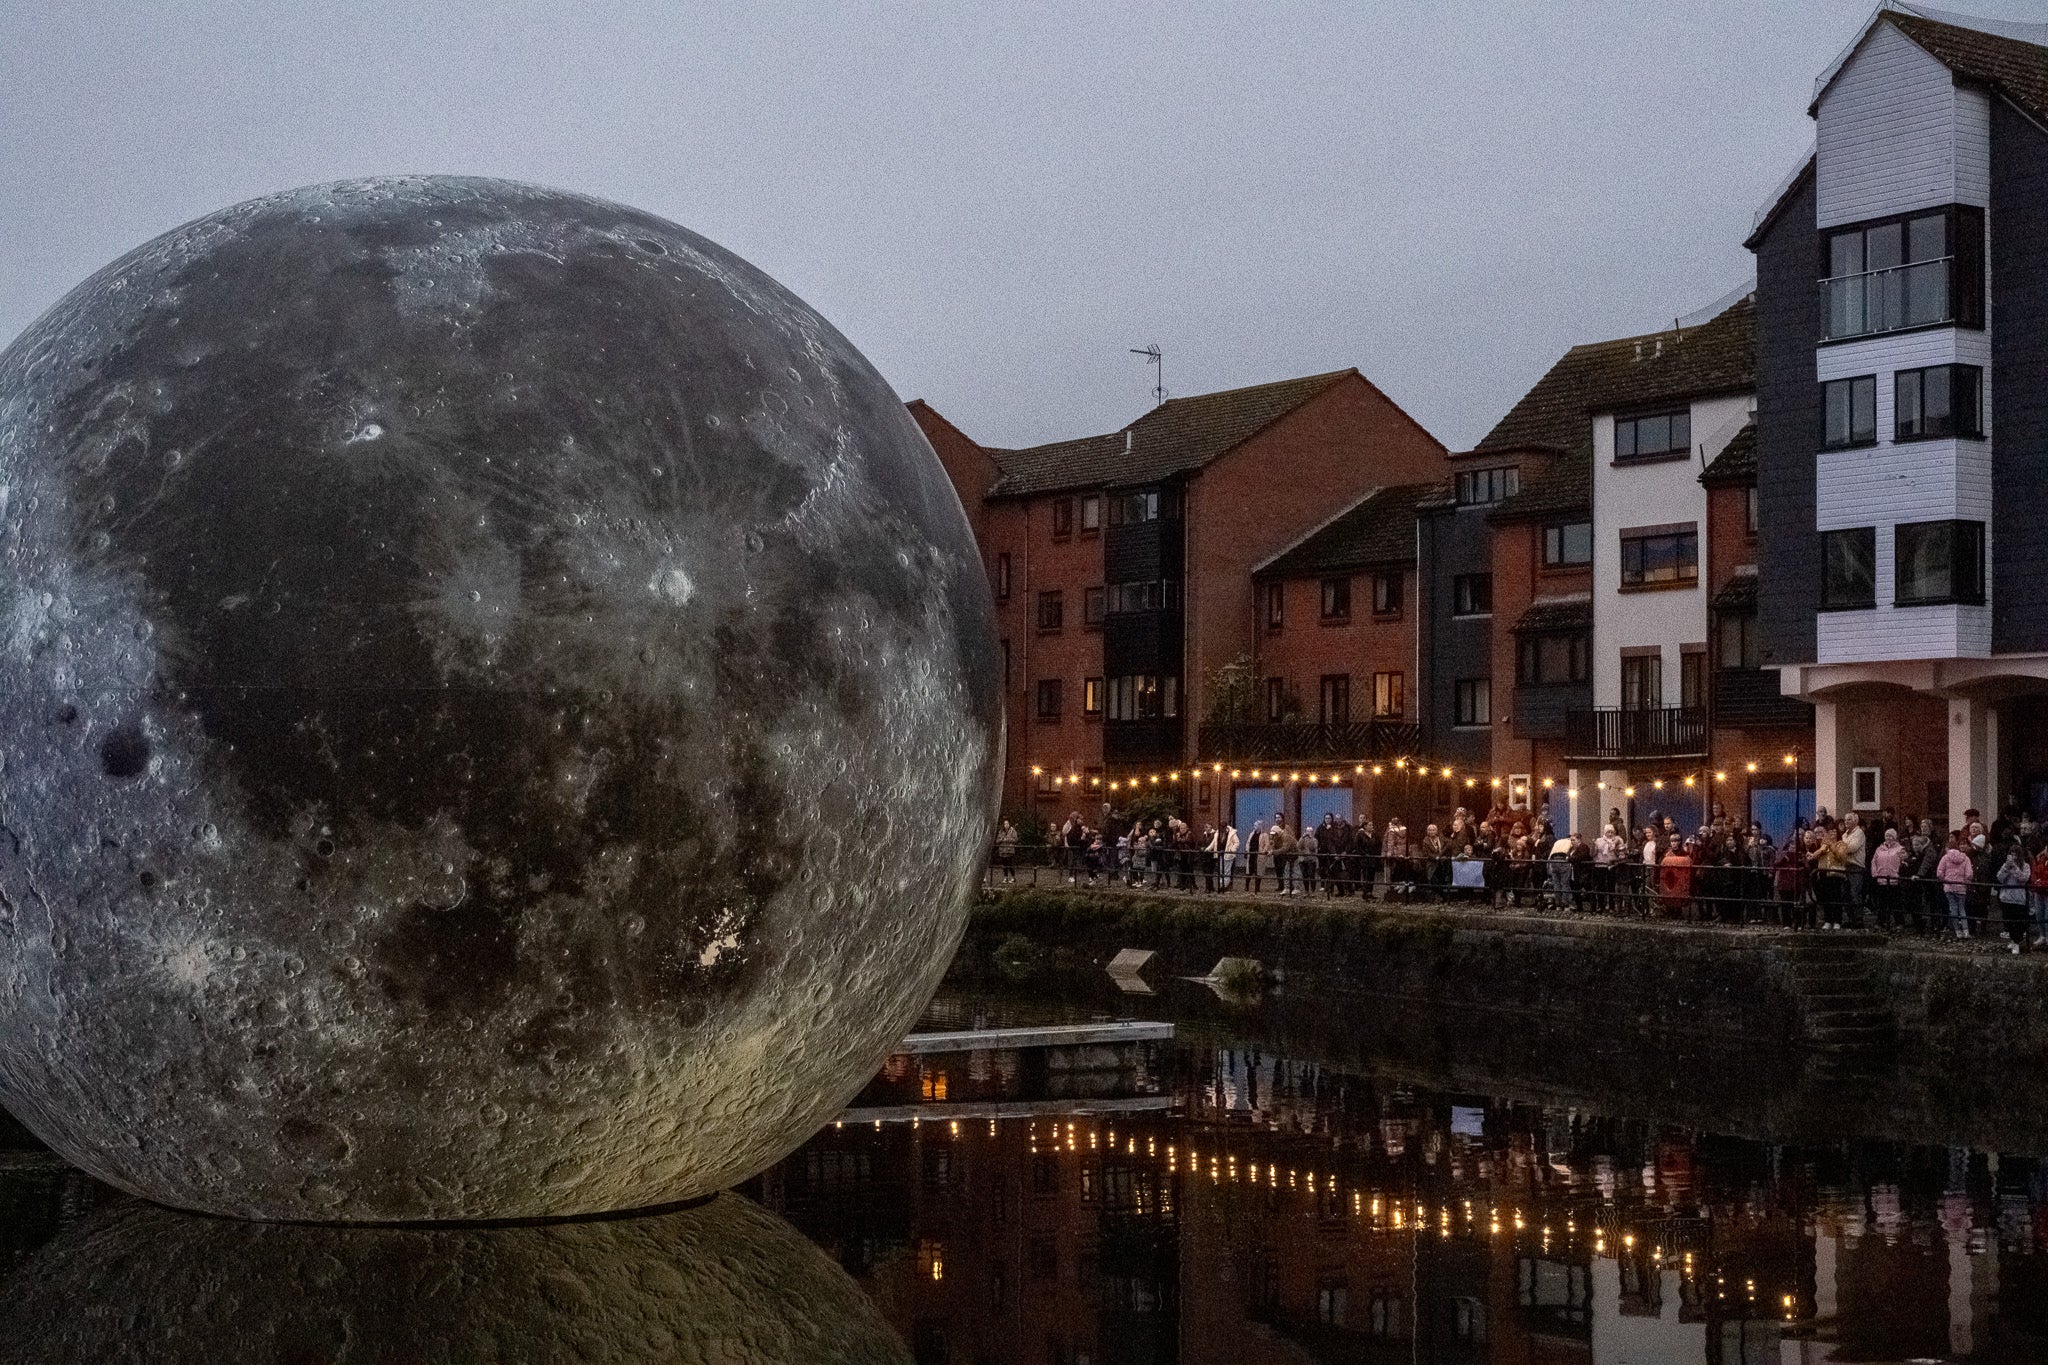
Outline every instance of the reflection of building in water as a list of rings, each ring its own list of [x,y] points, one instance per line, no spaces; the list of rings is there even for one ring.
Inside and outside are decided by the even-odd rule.
[[[1181,1113],[852,1125],[828,1131],[763,1181],[763,1196],[855,1271],[925,1361],[956,1365],[1380,1361],[1755,1365],[1923,1357],[2011,1361],[2048,1358],[2048,1301],[2035,1228],[2048,1212],[2037,1163],[1862,1145],[1797,1150],[1588,1114],[1431,1094],[1252,1048],[1180,1048],[1159,1058]]]

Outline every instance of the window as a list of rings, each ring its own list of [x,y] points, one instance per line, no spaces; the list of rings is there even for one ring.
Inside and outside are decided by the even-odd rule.
[[[1103,622],[1105,614],[1106,590],[1101,585],[1084,589],[1084,615],[1083,619],[1085,627],[1099,627]]]
[[[1403,603],[1403,586],[1401,572],[1374,574],[1373,579],[1373,611],[1376,616],[1395,616],[1401,612]]]
[[[1406,1297],[1399,1290],[1388,1288],[1376,1288],[1372,1291],[1367,1326],[1370,1336],[1385,1339],[1405,1339],[1407,1335],[1406,1322]]]
[[[1277,631],[1282,628],[1284,612],[1284,584],[1280,582],[1272,582],[1265,586],[1265,622],[1268,631]]]
[[[1952,206],[1944,209],[1877,221],[1824,234],[1823,289],[1827,314],[1827,338],[1838,339],[1952,321],[1972,328],[1982,326],[1982,280],[1983,210],[1972,206]]]
[[[1703,708],[1706,704],[1705,667],[1707,658],[1703,650],[1688,649],[1681,652],[1681,706],[1690,709]]]
[[[1962,521],[1939,521],[1898,525],[1895,530],[1895,604],[1901,606],[1947,603],[1980,603],[1984,601],[1983,523]]]
[[[1518,492],[1518,469],[1512,465],[1485,469],[1458,471],[1455,484],[1457,504],[1461,506],[1486,505],[1499,502]]]
[[[1698,571],[1698,541],[1696,525],[1689,524],[1623,530],[1620,534],[1621,573],[1620,582],[1623,587],[1689,586],[1696,583]]]
[[[1881,809],[1881,769],[1874,767],[1856,767],[1851,769],[1851,808],[1860,811]]]
[[[1115,721],[1169,719],[1178,717],[1179,678],[1175,676],[1129,675],[1108,679],[1106,686],[1107,719]]]
[[[1072,500],[1064,497],[1055,500],[1052,505],[1052,533],[1055,539],[1066,538],[1072,534],[1074,509]]]
[[[1823,386],[1825,422],[1823,443],[1825,448],[1842,448],[1871,444],[1876,441],[1875,391],[1876,378],[1872,375],[1826,381]]]
[[[999,600],[1009,600],[1011,589],[1011,556],[1006,552],[997,554],[994,581],[994,595]]]
[[[1981,438],[1983,434],[1981,406],[1982,372],[1978,366],[1945,365],[1901,371],[1895,373],[1895,441],[1948,437]]]
[[[1151,580],[1112,584],[1107,587],[1107,611],[1113,614],[1145,611],[1178,610],[1181,605],[1180,584],[1178,580]]]
[[[1329,674],[1321,677],[1319,700],[1319,717],[1322,724],[1329,726],[1344,726],[1350,723],[1350,678],[1348,674]]]
[[[1344,1326],[1346,1319],[1347,1287],[1341,1278],[1325,1277],[1319,1283],[1317,1291],[1317,1317],[1321,1323],[1333,1326]]]
[[[1062,682],[1058,679],[1040,679],[1036,686],[1036,709],[1038,719],[1042,721],[1057,721],[1060,717],[1062,705]]]
[[[1373,713],[1375,718],[1400,718],[1405,712],[1404,675],[1400,670],[1374,673],[1374,692]]]
[[[1659,709],[1663,706],[1662,661],[1660,651],[1623,656],[1621,663],[1622,696],[1621,705],[1624,710],[1648,710]]]
[[[1349,577],[1324,578],[1321,583],[1321,618],[1325,621],[1345,621],[1349,619],[1351,608],[1351,581]]]
[[[1454,724],[1462,727],[1490,725],[1491,721],[1490,712],[1490,678],[1461,679],[1455,683],[1454,700]]]
[[[1040,591],[1037,600],[1037,627],[1042,632],[1055,632],[1061,630],[1063,623],[1063,594],[1060,590]]]
[[[1491,573],[1456,575],[1453,579],[1453,614],[1457,616],[1473,616],[1491,614]]]
[[[1111,526],[1148,522],[1179,515],[1179,501],[1175,490],[1154,490],[1110,495],[1108,499],[1109,522]]]
[[[1689,408],[1670,411],[1615,418],[1615,461],[1660,459],[1686,455],[1690,450],[1690,425]]]
[[[1543,530],[1543,565],[1548,568],[1590,564],[1592,557],[1592,525],[1588,522],[1577,522],[1562,525],[1546,526]]]
[[[1098,533],[1102,525],[1102,496],[1098,494],[1088,494],[1080,499],[1079,523],[1083,535]]]
[[[1586,682],[1590,675],[1590,640],[1584,633],[1527,636],[1518,641],[1518,682],[1526,687]]]
[[[1823,609],[1859,609],[1875,606],[1875,531],[1872,526],[1824,532],[1822,537],[1823,580],[1821,605]]]
[[[1012,684],[1011,645],[1009,638],[1005,638],[1000,641],[1001,648],[1003,686],[1006,694]]]
[[[1282,719],[1285,708],[1285,684],[1283,678],[1275,676],[1265,679],[1265,715],[1268,723],[1277,723]]]
[[[1084,702],[1083,711],[1085,716],[1100,718],[1103,710],[1103,679],[1099,677],[1089,677],[1084,680]]]
[[[1750,538],[1755,538],[1759,530],[1759,518],[1760,506],[1757,485],[1751,484],[1743,489],[1745,521],[1745,533]]]
[[[1717,620],[1719,667],[1725,669],[1760,667],[1755,614],[1747,612],[1727,612],[1720,615]]]

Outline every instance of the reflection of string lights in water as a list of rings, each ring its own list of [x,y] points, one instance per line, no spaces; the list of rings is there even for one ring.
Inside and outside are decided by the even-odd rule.
[[[1685,1294],[1708,1294],[1725,1306],[1732,1292],[1718,1262],[1702,1263],[1694,1244],[1706,1238],[1707,1217],[1644,1209],[1650,1220],[1639,1224],[1608,1195],[1570,1194],[1576,1205],[1541,1207],[1493,1194],[1452,1193],[1438,1199],[1409,1197],[1342,1168],[1287,1166],[1235,1150],[1243,1143],[1294,1135],[1255,1128],[1212,1133],[1216,1147],[1181,1147],[1154,1134],[1090,1119],[1023,1119],[1026,1152],[1059,1160],[1147,1167],[1163,1177],[1192,1177],[1228,1198],[1230,1188],[1259,1189],[1265,1210],[1283,1216],[1296,1211],[1326,1227],[1334,1214],[1365,1234],[1503,1243],[1523,1254],[1575,1263],[1597,1259],[1671,1268]],[[1735,1313],[1752,1316],[1754,1305],[1779,1321],[1797,1321],[1809,1290],[1767,1282],[1745,1273]],[[959,1121],[910,1126],[923,1142],[959,1142],[1002,1138],[1004,1120],[990,1119],[986,1129],[964,1130]],[[935,1281],[944,1277],[943,1247],[919,1256],[919,1270]],[[1156,1208],[1170,1210],[1179,1203],[1170,1183],[1159,1188]],[[1583,1172],[1569,1178],[1588,1182]]]

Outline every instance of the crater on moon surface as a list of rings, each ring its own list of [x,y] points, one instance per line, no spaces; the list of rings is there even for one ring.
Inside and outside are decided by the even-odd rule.
[[[0,714],[10,740],[0,780],[0,1101],[63,1154],[112,1183],[170,1204],[247,1216],[361,1221],[561,1215],[662,1203],[726,1187],[790,1151],[850,1097],[927,998],[957,941],[994,810],[1002,741],[991,602],[968,524],[936,458],[885,381],[827,322],[743,260],[660,218],[586,197],[499,181],[414,177],[316,186],[238,205],[161,236],[85,281],[0,355]]]

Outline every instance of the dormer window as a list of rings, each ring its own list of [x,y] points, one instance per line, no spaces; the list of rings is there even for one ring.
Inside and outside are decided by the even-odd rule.
[[[1456,477],[1456,501],[1459,506],[1489,505],[1513,496],[1519,489],[1518,470],[1514,465],[1491,468],[1459,471]]]

